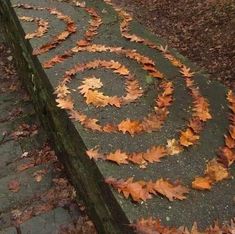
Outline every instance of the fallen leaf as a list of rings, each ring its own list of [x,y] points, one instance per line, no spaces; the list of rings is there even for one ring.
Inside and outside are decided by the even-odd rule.
[[[127,132],[131,134],[131,136],[134,136],[135,133],[138,133],[142,131],[141,123],[139,121],[133,120],[135,121],[128,119],[124,120],[118,125],[118,127],[119,131],[123,131],[121,132],[125,133]]]
[[[121,152],[121,150],[117,150],[113,153],[109,153],[106,158],[107,160],[115,162],[120,165],[121,164],[128,164],[127,158],[128,160],[128,155],[125,153]]]
[[[20,182],[18,180],[14,179],[15,180],[11,180],[8,184],[8,189],[13,192],[15,193],[19,192],[20,188]]]
[[[189,191],[187,188],[181,185],[177,182],[178,183],[172,183],[167,180],[161,179],[157,180],[156,182],[148,181],[141,181],[143,180],[133,182],[133,177],[129,178],[126,180],[122,179],[118,180],[114,178],[110,177],[105,180],[105,182],[117,189],[119,193],[123,193],[124,197],[127,199],[130,195],[135,202],[145,201],[152,198],[152,195],[155,195],[160,194],[167,197],[170,201],[177,199],[181,200],[186,199],[185,193],[186,195]]]
[[[186,197],[185,194],[189,193],[189,190],[185,187],[181,185],[178,183],[174,183],[174,184],[169,182],[169,181],[163,179],[159,179],[154,183],[153,188],[155,191],[165,196],[171,201],[172,201],[175,199],[183,200],[187,198]]]
[[[183,73],[183,76],[188,77],[192,77],[195,73],[190,71],[192,70],[184,65],[181,69],[180,73],[181,72],[182,75]]]
[[[211,177],[204,176],[206,177],[196,177],[194,181],[192,183],[192,188],[199,190],[210,190],[212,186],[213,182],[210,178]]]
[[[33,177],[34,177],[36,182],[41,182],[41,181],[45,175],[46,175],[47,171],[46,169],[41,169],[43,170],[39,170],[33,173]]]
[[[62,98],[57,98],[56,101],[58,104],[56,105],[62,109],[72,110],[74,108],[74,104],[71,98],[69,97],[66,97]]]
[[[171,155],[175,155],[180,153],[180,151],[181,153],[183,149],[182,147],[176,139],[169,139],[168,138],[166,147],[167,149],[167,153]]]
[[[199,138],[199,136],[194,134],[192,130],[189,128],[187,128],[187,130],[183,132],[181,132],[180,139],[180,144],[183,146],[187,147],[194,144]]]
[[[213,159],[214,160],[209,161],[207,165],[207,170],[206,168],[205,175],[207,175],[213,182],[217,182],[220,181],[229,177],[229,173],[227,169],[227,168],[224,167],[223,164],[219,163],[217,160]]]
[[[161,146],[156,146],[158,147],[153,147],[150,149],[145,152],[147,153],[143,153],[142,158],[151,163],[156,162],[160,162],[160,159],[165,156],[166,156],[166,150],[165,148]]]
[[[104,158],[103,157],[103,155],[99,152],[99,148],[98,150],[96,146],[95,148],[93,148],[89,150],[86,151],[86,153],[90,159],[95,159],[96,160]]]
[[[20,172],[24,171],[35,166],[35,162],[31,161],[24,163],[17,166],[17,171]]]

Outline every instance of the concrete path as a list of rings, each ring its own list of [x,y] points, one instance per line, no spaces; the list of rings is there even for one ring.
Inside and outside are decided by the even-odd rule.
[[[152,217],[160,220],[165,225],[173,227],[185,226],[191,228],[195,221],[203,230],[218,220],[222,223],[229,222],[235,215],[234,203],[235,171],[234,165],[235,157],[235,97],[233,91],[216,82],[211,82],[201,70],[175,51],[167,47],[167,43],[151,34],[135,21],[128,13],[117,7],[109,0],[66,1],[46,0],[11,0],[12,8],[7,0],[0,4],[6,36],[15,49],[17,64],[22,72],[22,76],[35,104],[36,108],[75,187],[81,194],[95,223],[101,233],[131,233],[130,224],[144,218],[148,220]]]

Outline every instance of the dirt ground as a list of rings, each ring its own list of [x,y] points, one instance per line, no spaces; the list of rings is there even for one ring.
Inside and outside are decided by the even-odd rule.
[[[133,15],[140,23],[144,25],[156,35],[165,38],[169,46],[177,49],[182,54],[198,65],[204,68],[210,74],[212,79],[216,79],[222,82],[231,88],[235,90],[235,0],[163,0],[134,0],[130,1],[126,0],[115,0],[116,4],[123,7],[134,14]]]

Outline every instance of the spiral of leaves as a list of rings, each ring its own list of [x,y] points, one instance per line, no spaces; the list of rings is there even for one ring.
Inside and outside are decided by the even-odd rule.
[[[129,134],[133,137],[139,134],[157,131],[162,127],[169,113],[169,109],[173,102],[174,86],[172,82],[167,79],[166,75],[159,71],[153,60],[133,49],[96,44],[92,42],[103,22],[101,18],[95,9],[86,7],[85,4],[77,4],[77,6],[83,9],[90,15],[91,19],[87,30],[84,35],[83,39],[77,41],[74,46],[60,54],[54,56],[42,64],[45,69],[49,69],[73,56],[82,52],[93,53],[104,53],[116,54],[137,62],[148,75],[160,82],[161,93],[156,95],[154,109],[141,120],[131,119],[127,118],[116,124],[110,122],[102,125],[97,118],[86,115],[82,110],[76,108],[72,93],[73,91],[68,85],[76,78],[76,74],[82,74],[89,70],[102,68],[120,76],[124,79],[126,95],[120,96],[112,96],[106,95],[99,90],[103,85],[101,79],[94,76],[84,78],[81,85],[77,89],[87,105],[92,105],[98,108],[110,106],[114,108],[120,108],[124,106],[137,101],[144,95],[144,91],[140,85],[134,74],[132,74],[126,66],[115,60],[102,60],[98,59],[83,63],[77,64],[65,72],[58,85],[55,90],[56,98],[59,107],[68,111],[70,118],[79,122],[82,126],[90,131],[95,131],[109,133],[116,133]],[[169,49],[159,44],[159,45],[137,35],[130,33],[130,25],[132,18],[129,14],[117,7],[109,0],[105,0],[106,3],[112,6],[117,13],[121,20],[120,27],[121,36],[130,42],[137,43],[162,53],[162,54],[173,66],[177,68],[182,75],[185,85],[193,100],[192,117],[188,120],[186,129],[182,130],[179,135],[178,139],[168,139],[166,145],[155,145],[143,152],[128,152],[118,149],[114,152],[108,152],[106,153],[100,152],[99,146],[87,150],[87,156],[92,159],[97,160],[105,160],[119,165],[131,163],[137,165],[141,168],[145,168],[149,163],[158,163],[165,157],[172,155],[176,155],[187,149],[198,142],[202,130],[205,122],[209,121],[212,117],[210,113],[210,106],[208,101],[201,93],[194,81],[194,77],[195,73],[181,61],[173,55]],[[204,175],[196,178],[192,183],[192,188],[201,190],[210,189],[212,185],[220,181],[229,177],[229,167],[235,162],[235,97],[232,91],[228,91],[227,98],[231,112],[229,132],[225,137],[225,146],[219,150],[218,157],[208,162]],[[170,201],[177,199],[181,200],[185,199],[189,189],[177,182],[173,183],[166,179],[159,179],[155,181],[134,181],[133,178],[123,179],[110,178],[105,181],[124,195],[126,198],[130,196],[136,202],[149,199],[156,195],[166,196]],[[64,22],[66,26],[65,30],[54,37],[47,43],[42,45],[38,48],[34,49],[33,54],[40,55],[45,53],[57,47],[71,35],[77,31],[77,28],[74,21],[68,16],[54,8],[40,7],[33,6],[26,4],[19,4],[14,7],[26,9],[32,9],[40,11],[47,11]],[[22,16],[20,20],[31,22],[36,22],[39,28],[34,32],[26,35],[26,39],[41,37],[48,31],[49,23],[44,19],[26,17]]]

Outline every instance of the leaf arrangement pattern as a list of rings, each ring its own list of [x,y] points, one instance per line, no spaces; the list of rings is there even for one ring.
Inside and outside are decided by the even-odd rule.
[[[69,117],[87,131],[109,134],[129,135],[133,141],[142,134],[150,134],[160,131],[169,116],[174,100],[175,88],[175,81],[159,70],[154,60],[141,50],[120,46],[96,43],[94,41],[99,35],[99,30],[102,30],[103,21],[100,12],[77,1],[75,5],[88,14],[90,18],[85,33],[72,45],[68,49],[64,49],[42,62],[43,68],[49,70],[66,62],[74,57],[85,53],[89,55],[97,54],[96,58],[74,64],[62,74],[55,89],[56,101],[58,107],[67,111]],[[132,16],[108,0],[104,0],[117,14],[120,20],[120,31],[121,37],[138,48],[140,45],[159,54],[178,71],[178,75],[175,79],[182,80],[192,100],[191,116],[186,122],[186,127],[178,132],[178,138],[166,139],[166,144],[152,145],[146,150],[135,152],[126,152],[121,147],[111,152],[104,152],[101,145],[97,145],[87,150],[87,156],[92,160],[104,161],[118,165],[116,166],[129,165],[138,166],[141,170],[146,168],[150,164],[160,163],[164,158],[178,155],[196,145],[200,142],[201,135],[206,125],[213,118],[209,101],[203,95],[195,79],[197,73],[175,56],[167,47],[131,33],[130,25],[132,21]],[[229,169],[235,160],[235,94],[230,90],[227,95],[227,101],[231,113],[229,119],[230,123],[228,131],[224,138],[224,146],[217,150],[218,156],[208,162],[204,174],[195,178],[191,184],[191,188],[182,184],[178,181],[172,181],[167,178],[151,178],[154,180],[137,180],[133,177],[125,178],[109,176],[105,181],[126,198],[138,203],[151,199],[155,196],[161,196],[166,198],[170,201],[187,199],[187,195],[192,189],[199,190],[210,190],[215,183],[230,178]],[[117,121],[103,122],[97,113],[105,108],[120,110],[132,104],[137,104],[145,98],[147,92],[142,86],[138,75],[115,57],[120,57],[138,65],[156,85],[154,87],[154,104],[149,112],[141,119],[134,116]],[[59,33],[46,43],[34,49],[32,54],[40,56],[58,47],[71,36],[77,34],[80,29],[76,25],[75,21],[69,16],[55,8],[34,6],[23,3],[13,6],[24,10],[45,11],[64,23],[65,27],[63,31]],[[102,78],[95,73],[99,70],[103,70],[123,79],[125,93],[121,96],[107,94],[102,91],[105,85]],[[51,27],[48,21],[41,18],[25,16],[21,16],[19,20],[37,23],[37,30],[26,34],[25,39],[33,39],[43,37]],[[141,220],[135,225],[136,229],[154,229],[162,227],[158,220]],[[89,115],[78,105],[74,94],[80,95],[85,105],[94,109],[93,114]],[[84,76],[78,86],[74,87],[73,85],[77,79],[77,75]],[[104,53],[108,57],[103,59]]]

